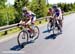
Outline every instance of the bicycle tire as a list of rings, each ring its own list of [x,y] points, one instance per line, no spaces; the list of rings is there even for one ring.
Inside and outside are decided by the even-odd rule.
[[[55,34],[55,29],[56,23],[54,19],[53,24],[53,34]]]
[[[49,22],[47,25],[47,29],[49,32],[51,28],[51,24]]]
[[[34,29],[35,29],[36,27],[38,31],[36,38],[34,35],[33,39],[35,40],[38,39],[40,32],[38,26],[35,26]],[[35,34],[36,36],[36,34],[35,30],[34,30]],[[34,39],[34,37],[35,37],[35,38]]]
[[[27,36],[26,43],[28,42],[28,33],[26,31],[22,31],[18,34],[17,41],[19,46],[23,45],[22,44],[20,41],[20,39],[19,39],[22,32],[25,33],[22,35],[26,34],[27,35],[26,38]]]

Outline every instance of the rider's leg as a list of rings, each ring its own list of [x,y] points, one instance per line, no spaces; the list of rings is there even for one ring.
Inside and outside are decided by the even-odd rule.
[[[31,33],[32,32],[33,32],[34,27],[34,23],[36,19],[36,18],[37,17],[33,16],[30,23],[31,24],[31,28],[30,25],[28,27]]]
[[[51,18],[49,23],[51,23],[50,29],[51,27],[52,29],[53,23],[53,18]]]
[[[57,20],[59,21],[59,27],[61,34],[62,32],[62,25],[61,20]]]
[[[30,26],[31,25],[28,25],[29,31],[31,34],[33,30]]]
[[[55,19],[57,19],[57,22],[56,22],[58,30],[60,30],[60,32],[62,32],[62,28],[61,30],[62,24],[60,18],[60,16],[59,16]]]
[[[31,21],[31,25],[30,29],[33,34],[33,37],[35,32],[34,29],[35,26],[34,25],[36,20],[35,16]]]
[[[62,20],[59,19],[59,23],[62,28]]]
[[[32,21],[31,19],[31,23],[32,29],[34,29],[34,25],[36,20],[36,16],[33,16]]]

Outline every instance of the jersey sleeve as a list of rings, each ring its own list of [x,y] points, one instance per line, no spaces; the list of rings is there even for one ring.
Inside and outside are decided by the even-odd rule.
[[[37,15],[31,11],[29,11],[27,12],[31,15]]]

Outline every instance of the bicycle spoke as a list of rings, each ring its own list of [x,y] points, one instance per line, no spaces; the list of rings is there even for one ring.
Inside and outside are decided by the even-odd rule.
[[[27,42],[28,40],[28,34],[25,32],[21,31],[18,36],[17,40],[19,45],[23,45],[22,44]]]

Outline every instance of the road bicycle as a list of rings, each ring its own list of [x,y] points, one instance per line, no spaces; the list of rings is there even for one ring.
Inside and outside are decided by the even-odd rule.
[[[26,24],[24,27],[21,25],[23,28],[18,35],[17,40],[17,41],[20,46],[24,43],[28,43],[27,42],[32,40],[30,39],[34,40],[38,39],[39,35],[39,30],[38,26],[34,26],[34,29],[32,29],[33,31],[30,30],[27,26]],[[32,26],[29,27],[32,28]]]
[[[62,31],[62,28],[58,20],[53,18],[51,18],[48,23],[47,25],[47,29],[48,31],[52,30],[53,32],[54,35],[57,31],[60,32]]]

